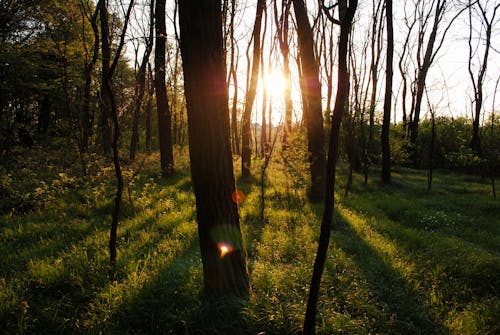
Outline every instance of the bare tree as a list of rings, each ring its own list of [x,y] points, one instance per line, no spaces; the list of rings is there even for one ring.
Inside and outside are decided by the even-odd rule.
[[[179,0],[179,19],[185,90],[188,115],[191,173],[195,193],[200,247],[203,265],[205,291],[221,294],[230,292],[242,296],[247,295],[249,290],[249,279],[246,264],[246,252],[243,244],[239,221],[239,216],[236,198],[230,141],[227,84],[222,32],[221,1],[203,1]]]
[[[348,44],[351,27],[357,5],[357,0],[338,0],[339,14],[339,19],[334,18],[330,11],[336,6],[326,6],[323,0],[322,5],[323,10],[327,16],[332,22],[340,25],[339,47],[338,45],[339,54],[337,93],[333,113],[329,141],[327,165],[326,185],[326,193],[318,248],[314,264],[313,273],[310,286],[303,329],[303,335],[315,334],[316,322],[316,313],[319,290],[322,273],[325,265],[334,211],[334,196],[336,165],[338,155],[340,126],[346,103],[349,94],[348,89],[349,76],[347,64]]]
[[[473,101],[474,107],[473,130],[470,146],[475,154],[481,155],[481,143],[479,131],[480,118],[483,106],[483,88],[487,70],[488,60],[490,52],[493,26],[497,12],[500,6],[500,3],[493,3],[489,1],[484,2],[468,0],[469,35],[468,39],[469,53],[468,70],[473,87],[474,95]],[[478,61],[477,68],[478,66],[477,75],[474,71],[474,61],[479,52],[479,46],[483,48],[483,53]],[[473,18],[476,18],[476,22],[474,22]]]
[[[444,42],[446,36],[451,26],[458,17],[467,7],[456,10],[454,15],[446,22],[447,13],[454,9],[453,3],[448,0],[433,0],[432,2],[420,0],[416,3],[417,18],[418,22],[416,61],[416,75],[414,81],[414,89],[412,92],[412,108],[410,112],[410,119],[408,129],[408,136],[410,140],[410,157],[414,166],[417,167],[419,163],[416,149],[422,100],[427,76],[428,72]],[[428,26],[431,22],[431,27]]]

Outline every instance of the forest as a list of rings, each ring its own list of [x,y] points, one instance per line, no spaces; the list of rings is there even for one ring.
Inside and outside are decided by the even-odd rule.
[[[406,0],[394,3],[389,0],[0,0],[0,334],[500,334],[500,208],[495,182],[500,173],[500,130],[498,93],[500,80],[500,2],[496,0]]]

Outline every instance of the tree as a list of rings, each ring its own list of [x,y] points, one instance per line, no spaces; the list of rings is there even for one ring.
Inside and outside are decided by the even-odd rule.
[[[112,144],[114,169],[117,181],[117,187],[112,215],[112,221],[110,231],[109,249],[110,253],[110,264],[113,268],[116,263],[116,248],[117,232],[119,221],[124,184],[120,161],[119,143],[120,137],[120,127],[118,117],[118,110],[113,89],[113,76],[117,67],[125,40],[125,35],[134,1],[130,1],[124,20],[123,26],[115,54],[112,60],[111,55],[111,45],[109,37],[108,4],[106,0],[99,0],[98,4],[101,24],[101,58],[102,67],[101,74],[102,78],[103,92],[105,100],[104,107],[106,110],[106,115],[110,115],[112,120],[113,125]]]
[[[142,60],[136,75],[134,94],[134,104],[132,130],[129,157],[131,161],[135,161],[136,154],[139,144],[139,129],[138,131],[140,113],[143,99],[146,88],[146,73],[150,55],[152,51],[153,43],[154,15],[154,0],[150,0],[149,21],[149,30],[148,35],[144,37],[145,41],[145,48]]]
[[[278,0],[274,1],[274,14],[275,24],[277,29],[276,34],[278,40],[281,53],[283,60],[283,77],[285,81],[284,95],[285,103],[285,115],[283,132],[282,143],[283,149],[286,149],[289,136],[292,130],[292,120],[293,106],[291,96],[291,78],[289,60],[290,49],[289,44],[289,20],[291,5],[291,0],[281,0],[281,14],[278,16],[277,1]]]
[[[196,200],[199,239],[203,265],[205,291],[222,294],[229,292],[242,296],[247,295],[249,288],[249,279],[246,264],[246,252],[242,240],[237,203],[231,199],[237,200],[233,170],[229,131],[228,94],[225,72],[225,64],[222,33],[221,1],[201,1],[179,0],[179,15],[181,50],[184,73],[185,92],[188,115],[189,144],[192,178]]]
[[[385,0],[386,8],[387,36],[386,74],[386,82],[384,102],[384,111],[381,137],[382,149],[382,163],[381,180],[383,184],[391,184],[391,160],[389,136],[391,111],[392,90],[393,68],[394,39],[393,34],[392,4],[392,0]]]
[[[164,178],[169,177],[173,173],[174,163],[172,139],[171,118],[171,114],[169,109],[166,84],[166,60],[165,62],[166,38],[165,9],[166,0],[156,0],[155,7],[155,70],[155,87],[158,122],[158,132],[160,151],[160,162],[161,174]]]
[[[242,152],[241,156],[242,160],[242,176],[246,177],[250,176],[251,160],[251,155],[252,151],[251,146],[251,114],[255,98],[258,81],[261,53],[261,28],[263,12],[266,5],[265,0],[258,0],[257,5],[256,14],[252,38],[253,40],[253,48],[252,63],[248,65],[250,70],[251,65],[251,76],[247,88],[245,100],[245,104],[242,119]]]
[[[313,201],[321,201],[324,197],[325,158],[324,139],[323,117],[321,101],[321,88],[318,62],[315,55],[314,48],[314,43],[312,31],[307,14],[307,11],[303,0],[293,0],[293,4],[297,27],[298,43],[301,77],[302,85],[301,86],[304,112],[303,115],[307,130],[308,150],[308,155],[310,170],[311,182],[310,199]]]
[[[408,136],[410,140],[409,153],[414,167],[418,167],[419,160],[416,148],[421,108],[427,75],[437,55],[443,44],[448,31],[455,20],[467,7],[458,10],[453,17],[449,19],[444,29],[440,29],[446,15],[450,10],[451,5],[449,1],[445,0],[434,0],[430,3],[419,0],[416,5],[418,25],[416,63],[414,85],[415,89],[412,92],[412,107],[410,113],[410,119],[408,127]],[[432,26],[428,35],[427,44],[424,40],[429,29],[428,22],[432,18]]]
[[[488,60],[491,47],[491,43],[493,26],[497,12],[500,7],[500,3],[494,4],[492,8],[488,8],[490,1],[485,1],[484,4],[480,1],[475,1],[469,0],[468,4],[469,22],[469,35],[468,39],[469,53],[468,70],[473,87],[474,95],[473,101],[474,107],[473,129],[472,138],[470,144],[471,148],[476,155],[481,155],[481,142],[479,134],[479,127],[480,119],[483,103],[483,88],[486,75]],[[478,74],[474,73],[473,65],[474,59],[478,52],[479,43],[482,45],[483,51],[482,59],[479,60],[478,68]],[[473,46],[474,32],[479,35],[477,37],[477,43]],[[473,15],[479,20],[479,24],[473,22]],[[490,12],[490,18],[487,17]],[[476,29],[479,25],[480,29]],[[475,15],[472,14],[474,10]]]
[[[320,237],[311,280],[303,329],[303,334],[315,334],[315,325],[318,296],[322,273],[325,265],[334,211],[334,192],[335,184],[336,164],[338,156],[339,142],[339,134],[340,126],[345,107],[345,104],[348,98],[348,90],[349,76],[347,64],[348,44],[351,27],[357,5],[357,0],[338,0],[339,14],[339,19],[335,19],[330,11],[336,7],[334,6],[327,7],[322,0],[322,6],[323,10],[329,19],[334,23],[340,25],[340,32],[338,49],[339,53],[337,93],[332,118],[329,140],[326,182],[325,189],[324,210],[322,219]]]

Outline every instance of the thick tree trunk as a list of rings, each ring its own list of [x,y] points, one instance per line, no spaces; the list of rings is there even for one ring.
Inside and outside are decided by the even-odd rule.
[[[171,117],[168,102],[166,84],[166,63],[165,59],[166,39],[165,10],[165,6],[166,0],[156,0],[155,5],[155,31],[156,35],[155,40],[155,87],[158,122],[158,132],[160,152],[160,164],[161,174],[163,178],[171,176],[174,168],[173,147],[172,140]]]
[[[229,293],[246,296],[249,290],[249,279],[246,264],[246,252],[242,240],[237,203],[231,200],[237,200],[233,170],[230,142],[228,104],[228,94],[225,75],[225,62],[223,48],[221,6],[221,1],[201,1],[179,0],[179,18],[181,38],[181,51],[183,62],[185,91],[188,114],[189,143],[192,179],[195,193],[200,246],[203,264],[204,286],[206,291],[220,294]]]
[[[381,137],[382,151],[382,161],[381,182],[385,184],[391,184],[391,157],[389,136],[392,98],[393,61],[394,45],[393,29],[392,6],[392,0],[385,0],[386,4],[387,37],[386,73],[386,82],[384,102],[384,111]]]
[[[307,14],[307,11],[303,0],[293,0],[294,9],[297,25],[298,43],[302,82],[301,88],[305,90],[301,95],[306,98],[306,103],[303,103],[304,109],[303,114],[307,130],[309,163],[310,167],[311,184],[310,197],[311,201],[319,201],[324,198],[325,156],[324,139],[323,116],[321,102],[321,85],[319,79],[319,69],[314,52],[314,44],[312,31]]]

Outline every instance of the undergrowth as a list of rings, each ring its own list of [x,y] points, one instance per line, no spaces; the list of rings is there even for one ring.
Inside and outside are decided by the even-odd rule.
[[[307,165],[299,153],[289,152],[284,165],[282,155],[276,152],[267,171],[265,220],[260,219],[259,159],[254,160],[254,179],[237,180],[237,186],[246,196],[240,207],[243,232],[247,249],[252,290],[248,300],[202,296],[202,267],[198,244],[194,195],[191,187],[187,151],[176,151],[176,173],[168,181],[160,178],[158,154],[139,157],[136,163],[124,165],[125,182],[124,207],[118,233],[118,260],[113,281],[109,280],[107,241],[115,183],[111,164],[97,157],[91,158],[87,176],[82,177],[77,158],[69,156],[62,150],[54,149],[49,155],[34,147],[30,152],[19,152],[18,159],[0,169],[0,211],[0,334],[80,333],[133,334],[148,333],[173,334],[295,334],[301,331],[323,206],[307,202]],[[341,165],[338,175],[337,207],[329,252],[320,293],[317,331],[322,334],[496,334],[500,332],[500,204],[490,196],[488,182],[475,177],[435,172],[433,190],[428,194],[425,172],[400,168],[393,174],[393,186],[380,186],[375,168],[366,186],[361,175],[354,174],[354,182],[347,198],[342,194],[347,172]],[[235,158],[236,176],[239,164]]]

